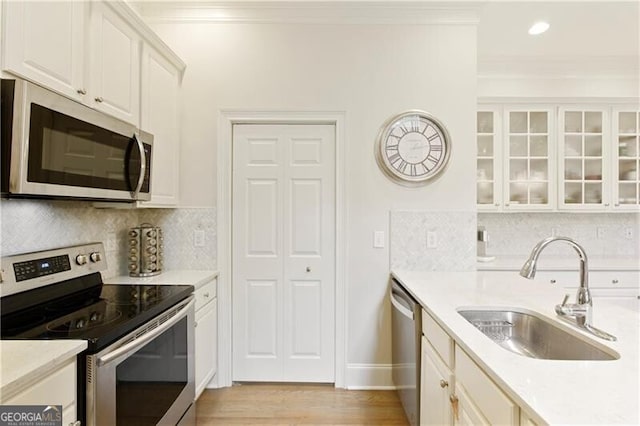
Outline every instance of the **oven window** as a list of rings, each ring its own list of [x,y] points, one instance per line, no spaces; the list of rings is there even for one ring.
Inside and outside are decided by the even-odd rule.
[[[131,191],[137,182],[140,169],[140,155],[136,144],[130,136],[119,134],[36,104],[31,104],[28,180],[32,182],[126,191]]]
[[[172,405],[187,384],[188,374],[187,318],[185,317],[171,328],[140,349],[134,354],[118,365],[116,369],[116,414],[118,426],[135,426],[156,425]]]

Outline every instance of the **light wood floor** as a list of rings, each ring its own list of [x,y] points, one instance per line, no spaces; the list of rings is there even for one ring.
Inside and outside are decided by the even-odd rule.
[[[395,391],[362,391],[337,389],[330,385],[316,385],[242,384],[227,388],[207,390],[201,395],[196,404],[198,426],[219,425],[385,425],[408,425],[403,409]]]

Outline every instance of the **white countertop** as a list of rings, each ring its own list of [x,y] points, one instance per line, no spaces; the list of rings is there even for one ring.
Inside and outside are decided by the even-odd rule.
[[[588,257],[588,266],[590,271],[636,271],[640,270],[640,259],[629,257],[625,258],[617,257],[613,258],[595,257]],[[550,270],[577,271],[579,268],[579,262],[577,256],[570,257],[562,256],[540,256],[538,263],[538,270]],[[495,260],[488,262],[477,262],[477,270],[519,270],[527,259],[528,255],[522,255],[520,256],[496,256]]]
[[[0,389],[1,401],[5,401],[39,380],[50,371],[63,364],[87,348],[87,342],[83,340],[1,340],[0,345]]]
[[[529,414],[536,423],[559,424],[639,424],[640,346],[640,317],[636,312],[598,300],[594,304],[594,325],[618,338],[617,342],[605,342],[558,320],[553,308],[563,300],[564,291],[547,283],[528,280],[519,276],[504,277],[488,272],[434,272],[392,271],[392,273],[455,340],[519,406]],[[560,328],[620,354],[620,359],[612,361],[559,361],[534,359],[511,353],[493,342],[456,312],[460,307],[515,307],[529,309],[551,320]]]
[[[132,277],[127,275],[105,278],[104,281],[107,284],[138,285],[192,285],[197,289],[206,283],[212,280],[218,276],[218,272],[213,270],[171,270],[165,271],[158,275],[150,277]]]

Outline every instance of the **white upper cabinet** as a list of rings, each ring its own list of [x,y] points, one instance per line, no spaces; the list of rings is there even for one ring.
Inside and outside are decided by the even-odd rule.
[[[4,26],[2,49],[3,55],[3,68],[13,73],[41,84],[77,100],[82,100],[86,89],[84,81],[85,32],[88,3],[75,1],[63,2],[2,1],[4,18],[3,22]]]
[[[550,210],[553,206],[552,202],[555,194],[552,182],[554,177],[552,165],[554,161],[553,154],[553,114],[551,109],[545,108],[506,108],[504,112],[505,121],[504,130],[504,160],[504,190],[506,197],[504,203],[505,210]]]
[[[496,210],[502,205],[502,167],[501,120],[500,108],[491,106],[484,105],[479,108],[477,115],[477,200],[478,210]]]
[[[53,2],[36,2],[12,1],[2,3],[5,26],[3,34],[3,69],[63,94],[84,104],[138,126],[140,122],[140,70],[142,38],[135,23],[125,17],[129,7],[120,2],[85,1]]]
[[[144,46],[142,61],[141,104],[141,128],[153,134],[154,140],[152,159],[154,172],[152,176],[151,188],[152,194],[150,201],[141,204],[145,207],[169,207],[178,205],[179,181],[179,91],[181,75],[181,71],[171,63],[158,51],[149,46]]]
[[[602,209],[609,206],[609,193],[607,161],[609,144],[606,130],[609,126],[607,111],[603,108],[570,108],[560,107],[559,112],[559,136],[558,153],[559,157],[558,166],[559,171],[558,194],[558,208],[565,210],[589,210]]]
[[[613,112],[613,144],[613,162],[613,204],[615,210],[637,210],[640,205],[640,111],[635,108],[615,108]]]
[[[477,206],[479,211],[640,211],[640,111],[635,107],[600,105],[580,106],[566,103],[550,107],[535,105],[479,105],[477,116]]]
[[[108,2],[91,2],[90,41],[88,79],[90,90],[88,103],[94,102],[93,107],[128,122],[139,125],[141,37],[126,20],[119,16]]]

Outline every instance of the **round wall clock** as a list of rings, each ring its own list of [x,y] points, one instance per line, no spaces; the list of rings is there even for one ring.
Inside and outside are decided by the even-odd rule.
[[[451,150],[451,142],[449,134],[443,124],[429,113],[417,110],[410,110],[399,114],[392,117],[383,124],[377,137],[375,147],[376,159],[381,170],[391,179],[400,184],[408,186],[416,186],[423,185],[441,174],[447,166]]]

